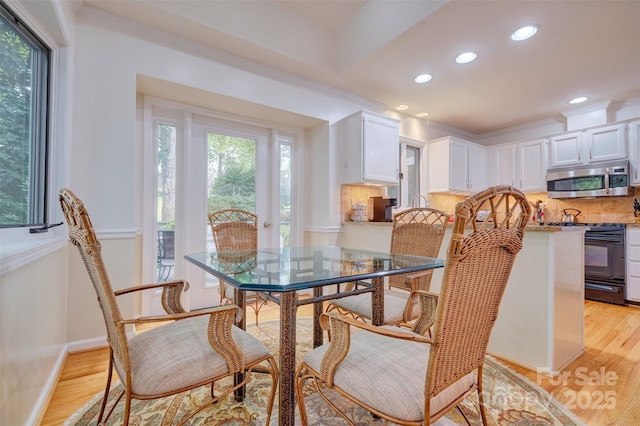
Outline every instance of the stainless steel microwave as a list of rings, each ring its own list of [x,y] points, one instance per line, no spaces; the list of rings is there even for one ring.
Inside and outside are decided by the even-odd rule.
[[[627,160],[620,161],[606,162],[587,165],[571,166],[547,170],[547,192],[549,198],[574,198],[620,196],[634,195],[634,189],[630,186],[629,173],[629,164]]]

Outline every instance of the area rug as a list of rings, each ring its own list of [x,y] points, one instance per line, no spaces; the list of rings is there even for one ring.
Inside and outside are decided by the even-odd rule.
[[[544,390],[491,357],[487,357],[483,377],[488,420],[489,425],[516,425],[523,426],[544,425],[567,426],[584,424]],[[243,403],[236,402],[231,395],[225,400],[203,411],[186,423],[191,426],[217,425],[226,426],[266,425],[266,402],[271,381],[267,376],[254,375],[246,390],[246,397]],[[209,397],[209,387],[204,387],[177,395],[151,401],[133,401],[129,425],[169,426],[177,423],[195,407],[202,406]],[[309,393],[305,398],[310,425],[346,425],[345,421],[314,393]],[[102,395],[98,394],[81,409],[65,422],[65,426],[76,426],[95,425],[100,406]],[[368,412],[334,394],[333,401],[346,411],[358,426],[391,424],[375,418]],[[276,354],[278,350],[279,326],[278,321],[268,321],[256,326],[250,325],[247,330],[260,339]],[[297,360],[311,348],[312,327],[310,318],[299,318],[297,324]],[[460,406],[472,426],[481,425],[477,397],[466,398]],[[442,425],[467,425],[459,410],[454,409],[435,424]],[[109,420],[108,425],[121,425],[124,403],[120,402]],[[215,384],[219,391],[232,384],[232,378]],[[121,389],[121,384],[115,384],[108,397],[113,398]],[[270,425],[277,425],[277,397]]]

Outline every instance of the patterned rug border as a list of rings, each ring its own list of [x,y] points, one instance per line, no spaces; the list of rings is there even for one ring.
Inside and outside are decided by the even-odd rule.
[[[572,412],[551,394],[539,385],[528,378],[517,372],[503,362],[502,360],[498,359],[494,356],[487,354],[486,359],[494,364],[498,368],[509,373],[511,375],[520,381],[532,391],[535,392],[539,401],[544,401],[544,405],[548,408],[553,407],[553,409],[559,411],[564,417],[568,417],[571,421],[577,425],[582,425],[586,426],[585,422]],[[554,415],[559,418],[560,417],[554,411]]]
[[[532,396],[531,404],[546,409],[561,425],[572,424],[579,426],[587,425],[546,390],[528,378],[518,373],[501,360],[491,355],[487,355],[487,365],[498,372],[503,377],[517,386],[525,392],[523,403],[527,407],[527,394]],[[100,403],[103,392],[99,392],[64,422],[64,426],[72,426],[82,419],[93,407]],[[251,324],[247,327],[248,331],[257,334],[264,334],[266,329],[277,327],[279,320],[262,321],[258,326]],[[468,399],[467,406],[462,408],[473,416],[477,416],[477,398]],[[487,398],[497,399],[504,398],[513,398],[513,394],[502,394],[494,387],[492,395],[485,395],[485,402],[489,402]],[[298,330],[311,327],[311,317],[302,317],[298,321]],[[507,418],[495,419],[491,418],[490,424],[511,424]],[[121,384],[117,379],[112,384],[110,392]],[[454,424],[451,420],[443,418],[446,424]],[[277,408],[274,408],[274,414],[277,419]],[[519,411],[523,411],[520,407]]]

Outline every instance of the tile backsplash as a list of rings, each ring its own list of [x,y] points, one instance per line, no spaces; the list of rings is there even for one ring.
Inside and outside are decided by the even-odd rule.
[[[368,206],[370,197],[384,196],[385,192],[385,188],[381,187],[358,185],[342,185],[341,190],[341,215],[342,221],[351,221],[350,215],[353,204],[362,203]],[[369,207],[367,212],[369,215]]]
[[[545,222],[561,222],[564,209],[576,209],[581,212],[577,217],[577,222],[590,223],[634,223],[635,219],[633,211],[634,196],[622,197],[602,197],[591,199],[549,199],[545,191],[541,193],[530,193],[526,194],[528,200],[533,203],[540,199],[545,205]],[[462,195],[442,194],[433,193],[429,195],[430,206],[448,212],[453,212],[456,204],[466,197]]]
[[[576,209],[581,212],[577,217],[577,222],[590,223],[634,223],[635,219],[633,211],[634,196],[622,197],[602,197],[591,199],[548,199],[546,192],[525,194],[532,204],[541,199],[545,206],[545,222],[558,222],[562,221],[563,209]],[[341,192],[341,205],[342,221],[350,221],[351,206],[356,203],[363,203],[367,204],[370,197],[384,195],[384,188],[355,185],[343,185]],[[465,198],[465,195],[430,193],[428,198],[431,207],[453,213],[456,204]],[[635,196],[640,199],[640,195]]]

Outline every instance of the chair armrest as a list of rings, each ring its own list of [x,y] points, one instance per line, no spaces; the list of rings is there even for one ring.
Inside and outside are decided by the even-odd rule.
[[[349,352],[351,332],[350,327],[352,325],[363,330],[392,338],[415,341],[430,344],[434,343],[431,339],[424,336],[418,335],[412,333],[377,327],[334,312],[330,312],[321,314],[320,323],[324,330],[329,330],[329,335],[331,339],[327,350],[321,361],[321,365],[320,372],[321,378],[329,387],[333,387],[333,380],[336,369]]]
[[[328,330],[332,325],[341,323],[348,327],[351,325],[364,330],[389,337],[415,341],[431,344],[433,343],[432,339],[405,331],[398,329],[398,331],[387,328],[383,328],[369,324],[335,312],[324,312],[320,318],[320,325],[324,330]],[[331,333],[331,338],[333,341],[333,333]]]
[[[160,283],[148,284],[131,287],[119,290],[114,292],[115,296],[152,289],[159,288],[163,288],[161,300],[164,310],[169,314],[174,314],[184,312],[186,311],[181,304],[180,296],[183,291],[186,292],[189,287],[189,283],[184,280],[176,280]]]
[[[409,287],[410,287],[413,281],[421,277],[426,276],[432,273],[434,271],[430,270],[422,270],[424,271],[419,271],[414,273],[410,273],[405,275],[405,284]]]
[[[172,313],[167,315],[147,316],[127,319],[123,319],[119,322],[124,325],[139,325],[147,323],[175,321],[205,315],[216,315],[220,312],[230,311],[234,311],[233,314],[234,321],[239,321],[242,317],[242,310],[236,305],[231,304],[210,308],[186,312]]]
[[[434,324],[439,296],[438,294],[422,290],[419,290],[412,293],[412,298],[418,297],[420,310],[417,318],[412,328],[414,332],[422,335],[426,334]]]
[[[416,298],[416,291],[428,291],[430,286],[430,278],[434,270],[424,270],[418,272],[406,275],[405,279],[405,283],[410,293],[403,314],[403,320],[405,324],[409,324],[412,319],[412,314]],[[419,279],[423,277],[429,277],[428,281],[426,282],[426,286],[422,285],[423,280]]]

